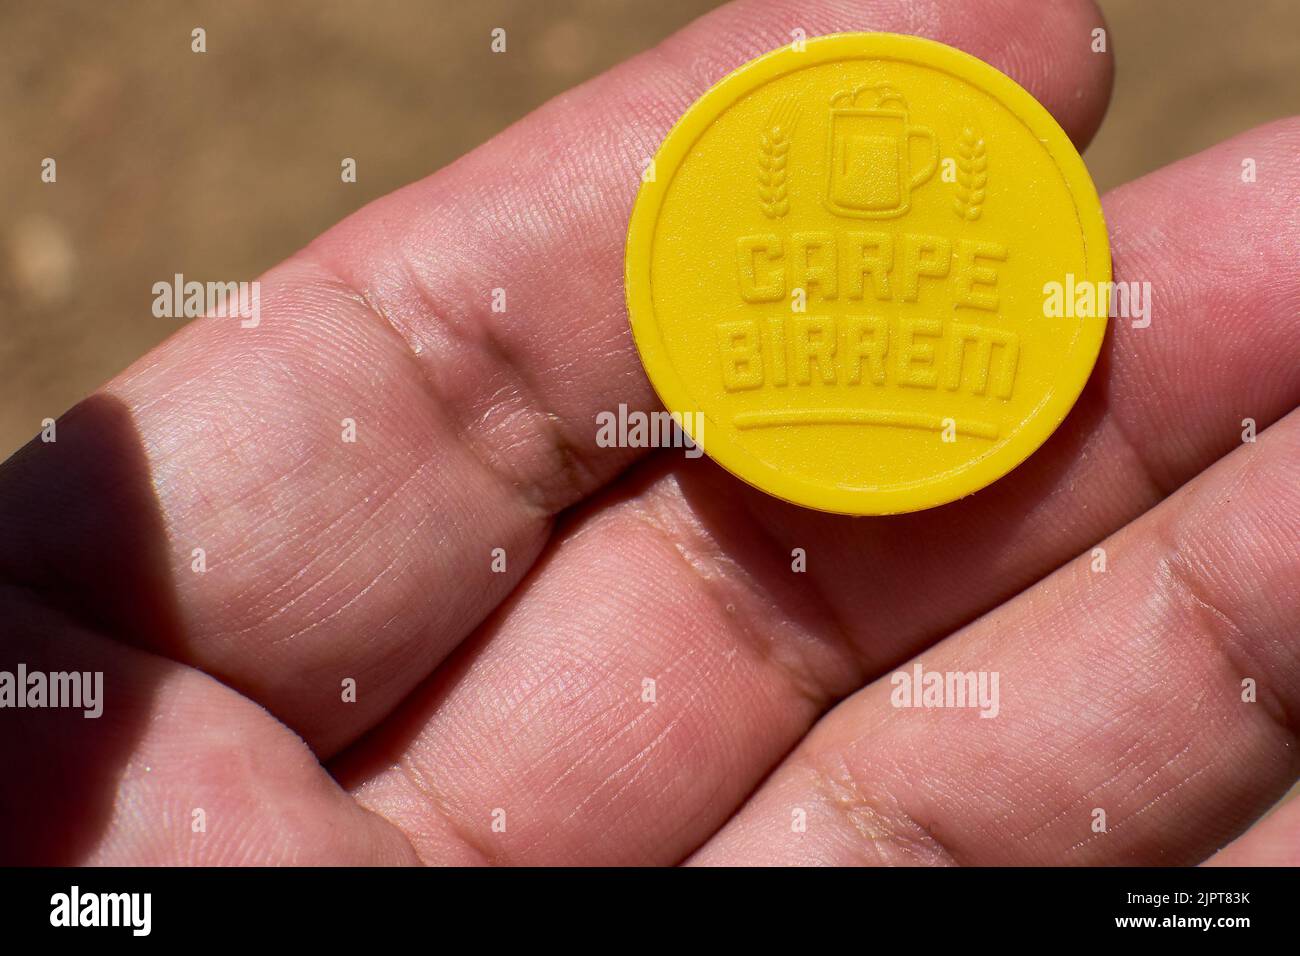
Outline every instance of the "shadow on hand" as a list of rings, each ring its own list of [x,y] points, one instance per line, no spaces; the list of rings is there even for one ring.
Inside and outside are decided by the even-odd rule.
[[[157,685],[166,669],[156,658],[123,645],[174,647],[179,629],[166,532],[143,447],[127,406],[111,396],[96,395],[78,405],[57,423],[54,442],[35,439],[0,466],[0,671],[9,673],[12,689],[21,664],[28,673],[102,672],[102,716],[88,720],[82,707],[16,708],[16,699],[0,698],[0,864],[70,864],[82,861],[97,845],[111,818],[119,778],[148,724]]]

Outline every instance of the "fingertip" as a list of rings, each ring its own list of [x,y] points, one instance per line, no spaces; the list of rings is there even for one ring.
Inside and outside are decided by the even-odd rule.
[[[1114,59],[1111,33],[1100,8],[1091,0],[1059,0],[1049,3],[1001,0],[977,5],[978,28],[965,28],[955,44],[1005,73],[1031,92],[1050,112],[1082,152],[1099,128],[1109,105],[1114,79]]]
[[[748,60],[804,36],[810,38],[831,33],[880,31],[917,35],[953,46],[980,58],[1010,76],[1034,95],[1053,115],[1080,150],[1085,147],[1100,125],[1110,100],[1114,71],[1110,30],[1094,0],[868,0],[735,0],[692,23],[657,47],[655,60],[665,59],[687,78],[683,87],[699,92]]]

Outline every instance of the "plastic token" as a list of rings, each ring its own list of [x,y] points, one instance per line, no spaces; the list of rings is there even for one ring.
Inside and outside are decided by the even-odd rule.
[[[746,64],[706,92],[677,123],[646,170],[630,223],[626,257],[626,292],[633,334],[647,374],[666,407],[712,459],[742,479],[775,496],[811,508],[851,514],[889,514],[937,506],[974,492],[1006,474],[1046,440],[1073,406],[1095,363],[1105,331],[1112,265],[1097,192],[1077,151],[1044,107],[1011,79],[976,58],[933,41],[890,34],[843,34],[782,48]]]

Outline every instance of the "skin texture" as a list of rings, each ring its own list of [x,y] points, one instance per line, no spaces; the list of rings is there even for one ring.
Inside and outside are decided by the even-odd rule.
[[[57,443],[34,442],[0,468],[0,668],[105,671],[105,714],[97,721],[50,709],[2,712],[0,817],[23,822],[0,836],[0,862],[131,863],[1196,863],[1247,830],[1296,780],[1300,673],[1300,277],[1291,256],[1300,238],[1300,122],[1261,127],[1115,191],[1105,198],[1117,279],[1152,283],[1152,327],[1115,321],[1081,402],[1045,447],[993,487],[939,510],[861,521],[805,511],[761,495],[702,460],[595,447],[595,414],[607,408],[658,408],[636,356],[622,303],[622,241],[642,162],[692,100],[725,73],[790,36],[869,29],[916,33],[968,50],[1012,76],[1043,102],[1082,149],[1105,113],[1113,64],[1087,42],[1101,15],[1087,2],[741,2],[713,12],[658,47],[556,100],[445,170],[368,206],[262,277],[262,324],[195,321],[59,421]],[[893,709],[888,675],[919,657],[926,668],[1000,672],[1001,714]],[[1300,825],[1286,806],[1215,857],[1215,862],[1275,862]],[[1256,159],[1259,182],[1240,184],[1242,158]],[[790,573],[793,547],[808,552],[807,574]],[[1108,553],[1107,574],[1089,571],[1095,546]],[[507,289],[508,312],[491,311],[492,289]],[[1258,703],[1240,701],[1244,677],[1257,682]],[[645,677],[656,679],[657,703],[640,700]],[[507,551],[507,572],[492,572],[492,549]],[[1244,417],[1255,419],[1258,441],[1241,442]],[[342,420],[356,421],[357,442],[340,441]],[[357,681],[356,703],[340,701],[344,679]],[[1091,830],[1096,807],[1107,810],[1107,833]]]

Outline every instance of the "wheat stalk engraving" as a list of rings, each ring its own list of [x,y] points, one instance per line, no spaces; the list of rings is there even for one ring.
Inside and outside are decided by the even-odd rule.
[[[760,135],[758,170],[759,195],[764,215],[770,219],[784,217],[790,211],[787,190],[787,163],[791,134],[797,118],[797,107],[792,99],[784,99],[775,106],[770,116],[766,127]]]
[[[980,218],[986,194],[987,174],[986,140],[972,127],[964,127],[957,145],[957,185],[954,208],[959,218],[969,221],[974,221]]]

